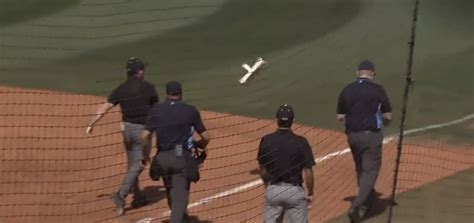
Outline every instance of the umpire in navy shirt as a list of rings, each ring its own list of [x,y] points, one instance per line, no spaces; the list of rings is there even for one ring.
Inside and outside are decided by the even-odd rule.
[[[266,198],[265,223],[282,222],[284,216],[286,216],[290,223],[301,223],[308,222],[307,212],[308,206],[312,201],[314,186],[314,179],[312,167],[315,165],[315,162],[310,145],[304,137],[294,134],[291,129],[294,118],[294,112],[291,106],[287,105],[283,105],[278,108],[276,115],[278,127],[277,131],[263,137],[260,143],[258,154],[258,161],[260,168],[260,174],[266,187]],[[303,173],[308,192],[303,189]]]
[[[360,63],[357,70],[357,80],[345,87],[340,94],[337,107],[337,120],[344,122],[349,145],[354,159],[357,175],[357,181],[359,189],[358,193],[352,203],[349,215],[351,222],[359,222],[367,213],[371,207],[371,199],[375,194],[374,188],[379,172],[381,166],[382,152],[382,144],[383,140],[382,127],[389,124],[392,119],[391,106],[386,93],[383,87],[373,82],[376,73],[374,64],[367,60]]]
[[[89,135],[92,132],[94,124],[98,121],[114,106],[120,105],[122,114],[122,132],[126,149],[128,169],[121,186],[118,192],[113,194],[113,200],[116,206],[116,212],[118,216],[124,214],[125,198],[130,192],[134,193],[132,207],[142,206],[146,203],[144,195],[139,189],[138,178],[149,159],[150,145],[145,145],[141,143],[140,137],[143,130],[148,111],[154,104],[158,102],[158,98],[154,85],[144,80],[145,66],[144,62],[138,58],[132,58],[128,60],[126,65],[127,75],[127,80],[118,86],[110,95],[106,103],[99,106],[97,113],[93,118],[86,131]]]
[[[157,147],[158,153],[154,158],[161,170],[167,194],[168,204],[171,210],[170,223],[182,223],[187,221],[187,216],[186,211],[188,203],[190,186],[189,169],[190,162],[193,161],[193,150],[200,150],[204,152],[210,138],[203,123],[199,112],[195,107],[182,102],[182,88],[180,82],[172,81],[167,83],[166,87],[167,97],[166,101],[155,106],[149,113],[146,123],[146,128],[142,136],[142,140],[148,141],[152,133],[156,133]],[[198,141],[192,141],[194,130],[200,135],[201,139]],[[197,164],[194,171],[198,171]]]

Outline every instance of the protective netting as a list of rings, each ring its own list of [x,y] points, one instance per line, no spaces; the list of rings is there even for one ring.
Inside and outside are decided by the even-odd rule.
[[[401,61],[405,59],[406,26],[412,1],[365,1],[360,7],[373,13],[359,18],[354,17],[359,9],[346,1],[314,1],[312,7],[278,1],[275,7],[261,3],[246,15],[240,32],[218,32],[225,35],[209,35],[214,30],[225,31],[237,15],[247,11],[256,2],[247,0],[247,5],[228,4],[224,0],[172,1],[145,0],[140,1],[84,0],[80,4],[53,15],[30,20],[24,24],[1,27],[0,80],[2,84],[62,89],[105,95],[124,79],[124,75],[111,77],[108,73],[123,73],[122,64],[127,57],[145,54],[145,59],[158,64],[159,79],[153,76],[153,82],[159,86],[166,81],[188,72],[184,67],[194,69],[200,78],[190,78],[186,94],[198,105],[211,101],[224,101],[220,107],[245,113],[247,100],[233,102],[241,91],[225,91],[237,86],[238,75],[230,76],[242,72],[235,62],[259,55],[261,51],[272,52],[276,46],[292,48],[272,55],[272,76],[261,75],[249,92],[258,95],[252,102],[263,109],[275,95],[265,89],[274,88],[287,92],[293,85],[312,93],[296,97],[309,97],[312,103],[316,94],[324,96],[306,109],[316,112],[333,109],[328,103],[343,84],[338,84],[337,90],[327,83],[340,82],[328,77],[315,85],[304,76],[317,71],[326,74],[351,73],[353,68],[334,70],[326,67],[343,67],[362,56],[387,55],[378,60],[387,73],[398,78],[384,80],[384,75],[378,76],[383,84],[401,78]],[[130,209],[131,195],[127,201],[125,216],[116,217],[110,195],[118,189],[126,170],[126,161],[120,124],[120,110],[114,109],[100,121],[92,135],[85,134],[85,128],[104,98],[86,95],[0,86],[0,222],[166,222],[168,211],[163,183],[149,181],[147,167],[139,180],[150,202],[146,207]],[[444,27],[438,19],[456,17],[438,14],[446,11],[443,4],[426,2],[423,25],[441,30],[437,33],[427,28],[422,33],[420,60],[433,57],[435,61],[419,71],[420,88],[425,90],[413,103],[434,105],[413,109],[411,122],[418,127],[429,122],[429,127],[403,132],[408,135],[401,147],[397,183],[393,188],[397,151],[397,136],[385,136],[383,165],[376,187],[379,197],[378,209],[372,215],[378,216],[389,208],[392,189],[397,193],[396,200],[399,204],[394,210],[394,221],[463,222],[474,218],[472,211],[474,196],[471,189],[474,160],[472,137],[472,114],[454,122],[444,117],[457,117],[473,111],[462,107],[468,100],[459,98],[448,86],[431,84],[426,79],[434,79],[465,89],[435,72],[463,74],[456,69],[469,63],[470,53],[445,57],[460,63],[446,62],[449,71],[437,68],[445,58],[430,52],[463,52],[469,45],[468,32],[460,31],[461,39],[449,36],[457,30],[445,29],[463,25],[470,19],[449,20]],[[257,150],[260,137],[277,129],[273,121],[205,111],[201,112],[213,139],[210,145],[210,155],[201,170],[202,179],[192,186],[189,213],[194,220],[202,222],[263,222],[265,192],[257,170]],[[357,189],[352,159],[344,133],[296,124],[293,130],[309,139],[317,162],[315,177],[315,200],[309,214],[310,222],[325,222],[346,213]],[[222,6],[231,16],[208,31],[209,23],[200,24],[199,20],[219,11]],[[196,23],[198,28],[184,29],[159,40],[161,44],[159,49],[152,47],[157,39],[146,40],[151,34],[156,35],[184,27]],[[388,23],[379,26],[372,37],[355,32],[375,20],[383,20]],[[287,32],[262,32],[258,35],[239,35],[270,26],[279,31],[288,20],[299,26],[290,24]],[[359,24],[336,36],[331,28],[337,29],[344,23]],[[442,129],[464,123],[461,130],[451,130],[432,135],[433,129]],[[396,83],[388,88],[390,96],[398,95],[400,86]],[[213,71],[215,63],[221,63],[230,72]],[[124,47],[123,51],[92,50],[114,46]],[[301,58],[310,58],[315,67],[299,62]],[[447,140],[442,137],[464,134],[462,139]],[[294,48],[289,47],[295,38],[304,43]],[[287,75],[289,70],[294,79],[270,80]],[[46,2],[38,8],[42,10],[58,3]],[[321,42],[306,44],[306,40],[322,37]],[[264,12],[281,15],[274,21]],[[140,42],[140,49],[128,44],[134,41]],[[433,215],[433,210],[440,210],[448,214]],[[374,218],[373,222],[385,222],[386,218]],[[213,95],[200,94],[212,88]],[[314,59],[315,51],[325,55]],[[304,69],[293,73],[292,69],[300,66]],[[447,104],[439,98],[447,94]],[[430,204],[422,208],[420,199]],[[300,13],[312,16],[296,18]],[[362,42],[374,42],[369,48]],[[472,90],[465,93],[466,98],[472,95]],[[386,48],[387,40],[395,43]],[[329,16],[342,19],[334,22]],[[367,49],[382,49],[367,53]],[[315,88],[322,88],[321,92],[313,92]],[[307,35],[308,30],[319,31]],[[453,114],[447,107],[455,107]],[[439,38],[439,32],[446,36]],[[227,44],[229,48],[219,49]],[[384,14],[383,18],[374,15]]]
[[[451,141],[439,134],[436,139],[433,135],[423,134],[417,134],[406,139],[403,147],[399,170],[398,183],[396,188],[396,200],[398,204],[394,210],[393,221],[415,222],[419,221],[428,222],[468,222],[474,219],[474,214],[472,211],[474,196],[472,192],[472,178],[474,163],[474,145],[465,140],[456,139]],[[422,201],[427,205],[419,206],[420,201]],[[424,189],[412,190],[420,187]],[[408,193],[402,193],[407,191],[411,191]]]
[[[85,129],[96,108],[105,99],[97,97],[45,91],[29,90],[7,87],[2,87],[0,100],[1,114],[1,186],[2,196],[0,210],[2,222],[30,221],[35,222],[69,221],[73,222],[116,221],[110,194],[118,189],[126,169],[126,161],[120,128],[120,112],[116,109],[99,122],[93,135],[86,135]],[[198,183],[192,185],[189,213],[202,221],[223,222],[233,222],[238,221],[259,222],[263,219],[264,192],[262,184],[257,173],[257,150],[261,137],[266,134],[275,131],[276,127],[273,121],[202,111],[203,119],[213,138],[209,146],[210,154],[201,170],[202,178]],[[314,206],[310,212],[310,222],[322,222],[342,214],[347,210],[350,198],[356,191],[352,158],[346,144],[346,138],[343,133],[330,131],[308,126],[296,125],[294,129],[296,133],[305,136],[311,144],[316,161],[316,186]],[[165,220],[168,209],[162,183],[149,181],[147,168],[140,178],[150,204],[138,209],[127,209],[126,214],[119,218],[136,221],[146,218],[157,220]],[[378,191],[387,196],[391,185],[391,172],[393,164],[394,146],[391,142],[385,145],[384,173],[377,186]]]
[[[97,97],[54,92],[2,87],[0,100],[1,114],[1,184],[2,198],[0,208],[2,222],[30,221],[35,222],[68,221],[114,221],[113,204],[109,197],[119,186],[126,169],[126,161],[120,128],[120,112],[116,109],[99,122],[93,135],[86,135],[85,129],[96,108],[105,99]],[[258,144],[262,136],[275,130],[276,126],[273,121],[202,111],[203,119],[214,139],[209,146],[210,154],[202,169],[202,179],[192,186],[189,214],[202,221],[223,222],[245,221],[258,222],[263,219],[264,191],[257,170],[258,165],[256,160]],[[309,139],[316,161],[316,186],[314,206],[310,212],[310,222],[323,222],[345,213],[356,190],[352,158],[343,133],[324,130],[314,127],[296,125],[293,130]],[[397,192],[402,192],[425,184],[473,166],[473,153],[469,150],[452,148],[443,144],[429,145],[419,145],[407,142],[403,151]],[[150,205],[137,209],[128,209],[122,219],[137,221],[143,219],[166,220],[168,211],[162,182],[149,181],[146,168],[140,179]],[[376,188],[382,200],[387,200],[391,190],[395,153],[395,137],[387,137],[385,141],[383,166]]]

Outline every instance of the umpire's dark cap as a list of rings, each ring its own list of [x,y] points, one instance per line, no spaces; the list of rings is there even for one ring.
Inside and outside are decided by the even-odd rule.
[[[279,107],[276,113],[276,117],[278,121],[287,122],[292,122],[294,118],[294,111],[291,105],[284,104],[284,105],[279,106]]]
[[[177,81],[171,81],[166,84],[166,91],[168,95],[172,95],[181,94],[182,92],[182,88],[181,84]]]
[[[126,65],[127,73],[135,73],[139,71],[140,70],[144,70],[145,66],[144,62],[140,59],[135,57],[131,57],[130,60],[129,58]]]
[[[361,62],[360,63],[357,70],[362,70],[375,71],[375,67],[373,63],[372,62],[368,60],[365,60]]]

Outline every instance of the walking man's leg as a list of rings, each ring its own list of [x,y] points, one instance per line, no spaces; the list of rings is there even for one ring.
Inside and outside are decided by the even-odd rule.
[[[187,207],[189,199],[189,190],[190,184],[186,177],[184,171],[179,173],[173,174],[171,178],[172,184],[170,195],[172,201],[171,204],[171,212],[170,223],[179,223],[186,222],[186,215]]]
[[[149,141],[146,145],[142,144],[141,139],[141,134],[143,130],[144,129],[142,125],[136,125],[135,130],[133,134],[133,141],[132,150],[137,150],[141,151],[140,162],[139,160],[141,167],[141,171],[139,172],[134,184],[131,190],[132,193],[133,191],[133,199],[132,204],[131,204],[133,208],[136,208],[144,206],[147,204],[147,200],[146,195],[144,191],[140,190],[139,176],[143,170],[145,165],[146,165],[145,161],[148,161],[150,157],[151,149],[151,144]]]
[[[363,162],[362,156],[362,152],[363,150],[358,148],[354,146],[351,146],[351,150],[354,162],[356,173],[356,178],[358,187],[360,183],[360,179],[362,175],[362,160]]]
[[[356,173],[357,185],[359,186],[361,175],[362,177],[362,165],[363,159],[362,155],[365,149],[360,140],[360,138],[359,133],[350,133],[348,136],[348,142],[350,147],[354,162]]]
[[[287,217],[289,222],[293,222],[304,223],[308,222],[308,202],[306,198],[306,193],[303,188],[304,187],[299,187],[295,186],[290,190],[288,190],[289,196],[287,196],[288,201],[287,204],[288,208],[287,206],[285,213]]]
[[[281,201],[280,203],[281,196],[280,191],[281,193],[279,186],[273,185],[268,185],[266,189],[266,198],[265,217],[264,222],[267,223],[279,223],[283,222],[283,207]]]
[[[126,197],[129,193],[134,192],[138,190],[138,178],[140,174],[143,170],[142,160],[142,156],[141,151],[131,150],[133,151],[127,151],[128,161],[128,169],[126,174],[119,191],[120,195],[124,197]]]
[[[115,210],[117,215],[121,215],[124,213],[125,203],[125,199],[128,194],[130,190],[130,188],[127,189],[127,186],[124,186],[125,183],[131,167],[130,158],[130,154],[129,156],[128,152],[132,147],[132,136],[129,127],[126,123],[122,123],[123,125],[122,133],[123,135],[123,140],[127,157],[127,171],[125,174],[125,176],[121,186],[117,192],[112,195],[112,199],[115,205]]]
[[[164,187],[165,185],[167,200],[168,206],[171,211],[171,205],[172,201],[171,194],[172,183],[171,176],[172,175],[162,176]]]
[[[366,142],[367,148],[362,155],[362,174],[360,178],[359,187],[359,192],[353,202],[352,207],[355,208],[363,207],[364,209],[368,208],[362,204],[366,203],[371,193],[374,193],[374,187],[377,180],[381,165],[382,153],[382,143],[383,137],[381,133],[371,133],[364,134],[364,141]]]
[[[116,206],[116,211],[118,215],[123,214],[124,210],[125,203],[125,199],[129,193],[133,192],[138,199],[139,184],[138,186],[138,178],[140,174],[144,168],[142,162],[144,158],[143,148],[138,139],[143,129],[143,126],[138,124],[128,123],[125,122],[123,132],[124,143],[126,148],[127,162],[127,171],[123,180],[121,186],[119,190],[114,196],[114,202]]]
[[[367,167],[364,167],[364,169],[367,168],[368,174],[367,178],[368,184],[366,189],[363,194],[365,198],[362,205],[369,209],[371,208],[376,198],[376,192],[374,188],[378,178],[382,162],[382,146],[383,136],[381,132],[371,133],[373,135],[369,139],[369,149],[365,155],[364,159],[368,160]]]
[[[121,187],[119,192],[122,196],[126,197],[128,194],[133,192],[135,196],[140,191],[138,182],[138,178],[144,168],[143,165],[143,161],[145,158],[144,148],[140,141],[141,134],[144,128],[142,125],[124,122],[124,139],[126,148],[128,167],[127,173],[124,179]]]

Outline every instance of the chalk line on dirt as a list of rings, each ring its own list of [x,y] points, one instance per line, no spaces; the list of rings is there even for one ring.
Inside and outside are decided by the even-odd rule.
[[[263,183],[261,179],[258,179],[242,185],[233,188],[205,198],[203,198],[188,205],[188,208],[191,208],[205,204],[217,199],[228,196],[259,186]],[[472,119],[474,119],[474,113],[458,119],[443,123],[430,125],[428,126],[412,129],[404,131],[404,135],[408,135],[431,130],[450,126],[462,123]],[[341,150],[340,150],[315,159],[316,163],[320,163],[324,161],[332,159],[332,158],[344,155],[350,152],[350,148],[346,148]],[[385,138],[384,137],[383,144],[386,144],[397,139],[398,139],[398,135],[393,135]],[[151,220],[155,220],[158,218],[145,218],[136,222],[139,223],[148,222]],[[161,213],[161,217],[165,217],[170,215],[170,211],[166,211]]]

